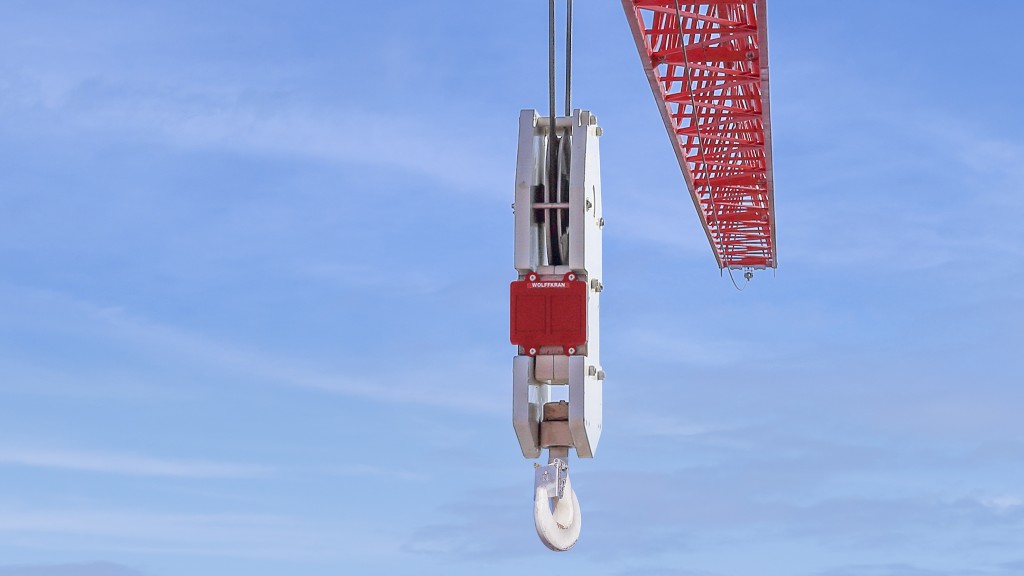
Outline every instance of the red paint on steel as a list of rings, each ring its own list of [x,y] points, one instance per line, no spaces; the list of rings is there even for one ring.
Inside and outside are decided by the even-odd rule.
[[[765,0],[682,2],[671,0],[622,0],[638,50],[689,190],[720,268],[777,267],[776,253],[768,79],[767,31]]]
[[[587,283],[576,279],[575,274],[569,273],[559,280],[541,280],[533,273],[526,280],[513,281],[510,286],[511,304],[510,343],[524,347],[531,356],[543,346],[559,346],[566,351],[570,348],[577,348],[587,342]]]

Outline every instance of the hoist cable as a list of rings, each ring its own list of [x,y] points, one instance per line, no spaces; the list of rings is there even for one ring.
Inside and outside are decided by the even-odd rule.
[[[566,118],[572,114],[571,103],[572,44],[573,20],[573,0],[567,0],[566,31],[565,69],[566,67],[565,80],[564,107]]]
[[[555,0],[549,0],[549,40],[548,44],[549,68],[548,72],[549,90],[549,126],[547,144],[546,180],[545,191],[545,202],[550,203],[558,201],[551,195],[556,194],[558,174],[557,165],[556,110],[556,43]],[[552,228],[553,222],[549,210],[544,210],[548,249],[548,264],[554,265],[560,262],[555,262],[555,250],[554,243],[555,239],[552,234]]]
[[[566,21],[564,66],[565,70],[564,103],[564,117],[572,116],[571,101],[572,57],[572,41],[573,23],[572,0],[566,0]],[[568,175],[570,160],[571,129],[566,127],[560,139],[559,154],[559,162],[565,164],[560,167],[558,176],[559,191],[557,202],[569,202],[568,183]],[[562,234],[563,230],[568,228],[568,210],[564,215],[566,221],[562,223],[563,211],[558,211],[559,248],[566,248],[561,250],[562,264],[568,263],[568,250],[567,245],[563,246],[561,240],[567,240],[567,236]],[[566,177],[563,181],[563,172]]]
[[[568,202],[567,198],[562,198],[562,169],[567,169],[568,141],[570,130],[566,128],[561,138],[558,137],[556,119],[557,90],[556,85],[556,23],[556,0],[549,0],[548,74],[549,88],[549,122],[547,144],[547,158],[545,174],[545,202],[552,203]],[[548,264],[553,265],[565,264],[567,259],[567,250],[560,250],[564,227],[568,225],[567,221],[563,223],[561,212],[553,216],[550,210],[544,210],[544,223],[547,230],[547,247]],[[566,9],[565,54],[565,80],[564,99],[565,117],[571,116],[571,53],[573,20],[572,7],[572,0],[567,0]]]

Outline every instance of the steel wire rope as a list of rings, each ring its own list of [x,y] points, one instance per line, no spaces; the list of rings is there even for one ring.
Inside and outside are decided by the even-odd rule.
[[[708,195],[718,237],[718,242],[713,241],[713,246],[719,253],[724,262],[726,255],[722,241],[723,233],[718,216],[718,210],[714,200],[714,195],[710,185],[709,165],[706,159],[700,131],[700,118],[693,93],[693,83],[691,69],[688,58],[684,36],[682,18],[679,1],[674,0],[675,13],[680,50],[683,56],[684,70],[686,81],[686,89],[688,93],[693,117],[693,124],[697,146],[704,169],[703,174],[708,183]],[[750,279],[745,275],[746,281],[741,289],[733,275],[731,266],[727,265],[722,266],[728,270],[730,280],[738,291],[743,291],[749,283]]]
[[[563,199],[560,190],[562,171],[558,166],[562,158],[556,124],[556,0],[549,0],[548,76],[549,90],[549,126],[547,142],[547,156],[545,180],[545,202],[562,203]],[[562,232],[561,215],[552,218],[550,211],[545,211],[545,225],[547,234],[548,256],[548,264],[564,264],[568,256],[560,248]],[[564,105],[566,118],[571,116],[571,61],[573,14],[573,0],[567,0],[566,9],[565,62],[565,82]],[[571,131],[567,127],[561,139],[568,138]]]
[[[573,17],[573,0],[566,0],[566,23],[564,64],[565,68],[564,103],[564,117],[571,117],[572,113],[571,104],[572,49]],[[566,163],[558,169],[558,179],[557,202],[569,202],[569,173],[571,161],[571,130],[568,126],[561,135],[558,157],[559,161]],[[565,264],[568,259],[567,235],[563,234],[563,228],[562,224],[563,212],[559,209],[558,216],[559,247],[561,251],[562,264]],[[568,209],[563,216],[568,220]],[[565,222],[565,228],[568,229],[568,222]],[[566,243],[563,249],[563,239]],[[563,172],[566,177],[563,181]]]
[[[556,181],[558,177],[556,166],[557,162],[556,131],[556,108],[555,68],[556,64],[555,15],[555,0],[549,0],[548,60],[549,106],[549,126],[547,144],[545,199],[547,203],[556,202],[558,198],[552,198],[551,194],[556,193]],[[550,210],[545,210],[544,215],[545,231],[548,246],[547,250],[548,264],[553,264],[555,247],[552,242],[552,221]]]
[[[566,29],[566,50],[565,61],[566,71],[564,101],[565,116],[570,116],[572,112],[571,107],[571,84],[572,62],[572,44],[573,22],[573,0],[567,0]]]

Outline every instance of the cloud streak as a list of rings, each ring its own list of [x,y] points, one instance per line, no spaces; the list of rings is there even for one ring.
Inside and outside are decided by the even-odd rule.
[[[0,446],[0,466],[11,466],[137,476],[184,478],[250,478],[268,475],[273,471],[268,467],[249,464],[164,459],[132,454],[76,451],[40,448],[24,448]]]
[[[35,548],[96,553],[141,553],[260,559],[335,559],[385,554],[392,549],[391,538],[381,538],[380,533],[392,529],[377,523],[337,518],[327,522],[308,522],[283,515],[257,514],[166,512],[118,508],[30,507],[0,503],[0,536],[3,540],[30,543]]]
[[[54,130],[132,139],[203,151],[231,151],[409,172],[444,184],[436,189],[474,194],[493,192],[493,198],[505,201],[507,164],[490,151],[496,147],[472,144],[471,131],[452,125],[445,116],[432,117],[391,110],[385,113],[342,105],[320,106],[306,102],[299,105],[268,91],[276,99],[272,107],[247,102],[246,94],[251,88],[197,84],[166,86],[154,79],[136,78],[131,86],[97,77],[78,79],[60,87],[39,88],[46,83],[22,70],[22,77],[7,80],[11,88],[0,100],[0,109],[7,109],[11,115],[28,115]]]
[[[101,306],[52,291],[0,290],[0,297],[19,301],[29,310],[38,306],[59,321],[60,330],[88,334],[97,340],[144,351],[147,355],[184,362],[185,366],[200,366],[252,381],[297,388],[387,403],[429,406],[467,412],[496,412],[505,408],[492,395],[477,391],[469,382],[507,378],[506,367],[463,366],[458,370],[467,384],[452,383],[441,371],[422,369],[406,373],[390,367],[371,376],[359,376],[358,370],[315,367],[309,362],[219,339],[171,325],[155,322],[114,306]],[[433,378],[441,379],[449,390],[464,388],[459,394],[436,394],[437,389],[425,383]],[[31,323],[43,322],[38,315],[31,315]],[[59,308],[61,312],[54,315],[53,308]],[[493,368],[494,373],[480,373]],[[449,364],[445,370],[455,370]]]
[[[93,562],[91,563],[63,564],[28,564],[0,566],[0,576],[143,576],[144,573],[120,564],[105,562]]]

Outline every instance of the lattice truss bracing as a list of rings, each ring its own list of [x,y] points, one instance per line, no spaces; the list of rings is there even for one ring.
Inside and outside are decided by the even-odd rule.
[[[684,2],[660,0],[622,0],[637,46],[692,197],[721,268],[776,267],[774,214],[768,86],[767,27],[765,16],[765,0]]]

